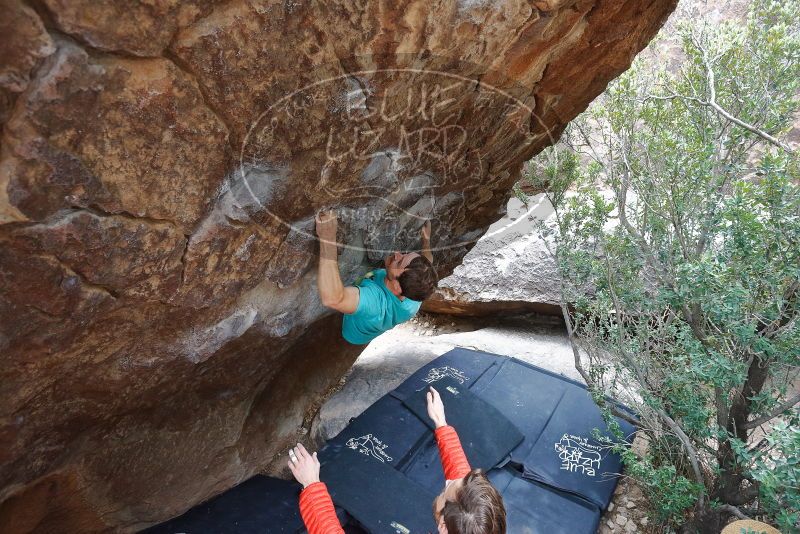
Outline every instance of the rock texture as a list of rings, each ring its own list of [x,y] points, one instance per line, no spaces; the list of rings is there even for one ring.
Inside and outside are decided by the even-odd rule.
[[[526,206],[514,196],[509,200],[506,215],[491,226],[455,269],[451,275],[441,280],[436,294],[423,304],[423,309],[430,312],[466,316],[482,316],[531,312],[561,317],[559,278],[556,264],[537,228],[537,224],[548,221],[552,214],[552,208],[543,194],[532,196]]]
[[[350,366],[360,349],[341,342],[339,317],[324,310],[316,295],[313,216],[321,207],[339,208],[342,274],[349,282],[376,263],[387,250],[414,248],[423,219],[433,218],[436,266],[447,275],[487,227],[501,216],[522,163],[557,138],[564,125],[630,63],[675,7],[675,0],[397,1],[132,0],[123,4],[110,0],[0,0],[0,401],[0,532],[75,532],[132,531],[166,519],[264,469],[307,429],[321,400]]]

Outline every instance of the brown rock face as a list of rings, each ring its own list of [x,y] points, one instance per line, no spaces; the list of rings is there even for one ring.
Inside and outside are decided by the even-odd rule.
[[[238,0],[160,1],[0,0],[0,376],[0,532],[65,532],[132,531],[169,518],[264,469],[306,430],[320,402],[361,351],[340,339],[340,317],[322,308],[316,290],[313,214],[330,206],[338,209],[341,274],[347,283],[376,265],[387,251],[419,247],[418,231],[425,219],[433,219],[436,264],[442,276],[448,274],[503,210],[522,163],[554,140],[566,124],[630,63],[674,8],[675,0],[445,0],[281,2]]]

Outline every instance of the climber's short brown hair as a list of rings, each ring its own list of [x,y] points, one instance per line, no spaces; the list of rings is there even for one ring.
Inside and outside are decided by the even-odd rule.
[[[455,501],[446,501],[441,512],[448,534],[506,534],[506,513],[501,496],[488,479],[482,469],[474,469],[464,477],[462,485],[457,491]]]
[[[418,256],[409,263],[405,270],[398,278],[399,283],[402,291],[402,295],[416,301],[423,301],[432,295],[438,283],[438,276],[431,262],[425,256]]]

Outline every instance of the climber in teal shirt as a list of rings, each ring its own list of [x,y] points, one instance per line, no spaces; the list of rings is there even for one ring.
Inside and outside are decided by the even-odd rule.
[[[336,237],[337,221],[335,211],[319,213],[316,219],[316,227],[320,242],[320,257],[318,275],[318,288],[323,305],[344,313],[342,332],[344,339],[353,344],[366,344],[382,333],[411,318],[417,313],[423,300],[432,294],[438,282],[436,272],[432,264],[432,254],[430,250],[430,221],[426,222],[421,231],[422,243],[422,252],[401,253],[396,251],[385,258],[384,269],[378,269],[369,273],[354,286],[344,286],[340,278]]]

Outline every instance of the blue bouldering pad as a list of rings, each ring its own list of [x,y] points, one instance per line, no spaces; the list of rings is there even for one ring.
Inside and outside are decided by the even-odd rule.
[[[364,455],[347,447],[332,454],[326,454],[322,460],[321,479],[324,480],[335,503],[345,509],[360,527],[373,534],[421,533],[436,531],[436,526],[433,518],[431,506],[436,494],[414,482],[387,463],[372,455]]]
[[[471,467],[488,470],[502,463],[510,456],[510,452],[523,441],[523,435],[505,416],[490,404],[475,395],[457,380],[447,377],[433,384],[443,400],[448,424],[456,428],[463,448]],[[425,420],[431,431],[424,445],[418,449],[403,470],[408,477],[426,486],[441,492],[445,481],[437,444],[432,431],[435,427],[427,414],[427,387],[409,396],[403,403],[421,419]]]
[[[492,374],[486,373],[473,386],[472,391],[494,406],[518,426],[525,436],[525,440],[512,452],[512,462],[522,466],[526,478],[546,483],[555,488],[576,494],[605,509],[609,503],[622,469],[621,458],[595,437],[595,428],[601,437],[610,435],[600,410],[585,387],[579,383],[515,359],[508,359]],[[620,419],[615,418],[623,434],[630,439],[635,427]]]
[[[415,372],[395,389],[390,395],[403,400],[414,393],[437,383],[441,380],[448,378],[457,382],[462,386],[469,389],[490,368],[501,364],[507,357],[497,355],[484,352],[460,348],[455,348],[432,361]]]
[[[492,469],[487,475],[489,479],[502,496],[506,512],[507,532],[517,534],[595,534],[600,520],[600,509],[581,498],[569,493],[562,492],[537,482],[524,479],[511,468]]]
[[[401,468],[411,455],[431,434],[429,427],[419,418],[405,407],[400,399],[387,395],[377,401],[361,414],[355,418],[335,437],[329,440],[318,453],[320,460],[343,449],[353,450],[363,455],[375,458],[395,468]]]
[[[432,424],[428,416],[425,397],[429,386],[424,380],[425,387],[418,390],[409,389],[405,401],[400,401],[396,393],[386,395],[357,417],[338,435],[332,439],[319,451],[318,456],[324,467],[323,480],[337,489],[332,492],[335,503],[350,512],[357,523],[372,532],[384,531],[392,522],[416,532],[413,517],[427,525],[431,520],[431,505],[434,497],[443,490],[445,481]],[[449,423],[461,428],[458,435],[471,466],[488,470],[510,456],[510,451],[523,440],[523,436],[506,417],[485,401],[472,394],[464,385],[467,381],[460,372],[456,377],[446,372],[431,383],[440,391]]]
[[[436,443],[424,405],[425,390],[432,385],[442,394],[449,423],[456,427],[471,466],[484,468],[506,504],[509,533],[544,532],[558,534],[596,533],[601,511],[607,507],[622,469],[620,458],[595,438],[595,428],[603,435],[608,432],[598,407],[582,384],[510,357],[457,348],[427,364],[353,420],[341,433],[327,442],[318,453],[322,466],[322,480],[327,482],[346,533],[434,532],[431,509],[433,498],[443,489],[444,477]],[[258,476],[168,522],[147,530],[153,533],[305,533],[298,509],[299,484]],[[635,427],[618,419],[623,435],[631,436]]]

